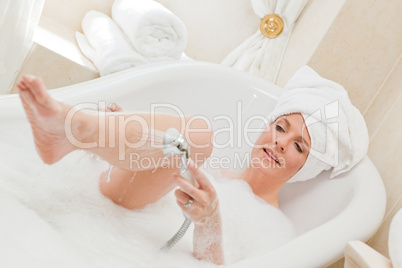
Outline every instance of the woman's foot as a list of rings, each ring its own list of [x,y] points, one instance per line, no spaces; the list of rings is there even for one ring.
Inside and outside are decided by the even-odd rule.
[[[27,117],[32,129],[35,145],[39,155],[46,164],[53,164],[75,149],[75,147],[70,143],[66,137],[65,125],[64,125],[66,116],[71,107],[52,98],[48,93],[41,79],[33,76],[25,76],[16,84],[19,89],[19,94]]]

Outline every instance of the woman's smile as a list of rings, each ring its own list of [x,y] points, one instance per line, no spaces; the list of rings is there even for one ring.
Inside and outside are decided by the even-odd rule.
[[[279,161],[277,156],[271,149],[267,148],[263,148],[264,153],[265,151],[265,156],[270,162],[278,164],[279,166],[281,165],[280,161]]]

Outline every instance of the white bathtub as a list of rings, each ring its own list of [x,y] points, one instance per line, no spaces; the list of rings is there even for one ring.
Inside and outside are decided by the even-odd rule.
[[[175,105],[186,115],[202,114],[210,118],[216,130],[225,126],[224,120],[212,120],[218,116],[230,116],[233,120],[236,133],[239,125],[244,125],[249,117],[256,114],[267,115],[272,108],[281,92],[280,88],[270,83],[250,75],[217,65],[193,62],[173,62],[147,66],[122,72],[98,79],[52,91],[53,96],[71,104],[86,102],[97,102],[103,100],[108,103],[117,102],[127,110],[149,110],[150,104],[167,103]],[[354,240],[367,241],[380,225],[384,216],[386,203],[385,190],[379,173],[368,157],[367,157],[350,172],[330,180],[327,173],[321,174],[318,178],[305,182],[289,184],[284,187],[280,196],[280,207],[294,223],[299,234],[295,239],[263,255],[251,257],[231,266],[232,267],[325,267],[341,258],[347,241]],[[14,125],[14,121],[25,117],[18,96],[0,97],[0,129]],[[240,149],[233,148],[228,151],[238,150],[244,151],[249,149],[244,147]],[[225,134],[221,134],[217,139],[226,140]],[[166,108],[166,112],[172,112],[171,108]],[[5,209],[2,205],[0,212]]]

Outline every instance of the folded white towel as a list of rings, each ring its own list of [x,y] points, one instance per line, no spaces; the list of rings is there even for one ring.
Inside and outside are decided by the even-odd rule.
[[[293,113],[301,113],[304,118],[311,140],[311,146],[309,155],[305,164],[288,182],[301,181],[316,177],[321,171],[333,168],[330,177],[332,178],[351,169],[355,165],[367,154],[369,140],[367,128],[363,117],[357,108],[353,106],[349,98],[346,90],[340,85],[332,81],[320,77],[314,70],[307,66],[298,70],[295,75],[291,78],[285,87],[283,93],[280,97],[276,106],[270,116],[269,121],[271,122],[280,116]]]
[[[179,59],[185,49],[187,41],[187,32],[183,22],[176,16],[163,6],[155,1],[149,0],[116,0],[113,5],[112,10],[112,18],[122,29],[136,50],[148,59],[154,61],[164,59]]]
[[[392,220],[390,227],[388,243],[389,249],[389,254],[394,268],[402,268],[402,209],[398,209],[400,210],[397,212]]]
[[[101,76],[107,75],[116,72],[126,69],[149,63],[147,59],[134,50],[134,49],[126,38],[121,30],[111,18],[101,12],[93,11],[89,11],[85,16],[82,22],[82,27],[85,34],[84,35],[76,31],[76,36],[77,42],[83,54],[93,62],[99,71]]]

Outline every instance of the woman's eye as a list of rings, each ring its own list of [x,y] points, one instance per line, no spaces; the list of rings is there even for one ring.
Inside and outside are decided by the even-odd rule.
[[[276,125],[276,130],[282,132],[284,132],[284,130],[280,125]]]
[[[295,146],[298,152],[303,153],[303,151],[301,147],[298,143],[295,143]]]

